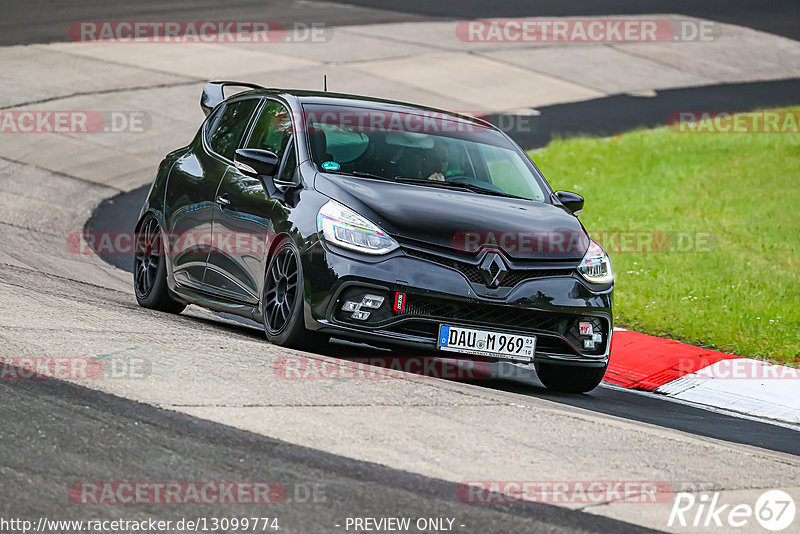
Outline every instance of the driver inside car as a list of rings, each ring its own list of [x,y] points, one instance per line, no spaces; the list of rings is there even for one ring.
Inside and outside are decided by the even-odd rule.
[[[434,145],[425,156],[424,167],[426,170],[423,174],[424,177],[427,173],[427,180],[441,181],[445,181],[445,176],[448,169],[450,156],[448,146],[438,139],[434,141]]]

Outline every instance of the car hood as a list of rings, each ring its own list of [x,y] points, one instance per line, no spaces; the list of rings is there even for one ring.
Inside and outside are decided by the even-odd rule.
[[[478,252],[484,249],[500,249],[509,257],[519,259],[580,260],[588,249],[588,236],[578,219],[565,208],[552,204],[452,190],[334,174],[318,173],[315,180],[315,188],[321,193],[356,211],[379,226],[402,243],[446,249],[456,252]]]

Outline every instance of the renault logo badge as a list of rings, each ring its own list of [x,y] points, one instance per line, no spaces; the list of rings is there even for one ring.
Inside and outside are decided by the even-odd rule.
[[[480,270],[486,286],[491,289],[497,288],[502,282],[508,272],[508,268],[503,259],[498,253],[490,252],[484,258],[480,265]]]

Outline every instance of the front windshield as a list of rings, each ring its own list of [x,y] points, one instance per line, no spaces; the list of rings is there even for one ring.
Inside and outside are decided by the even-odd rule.
[[[478,193],[499,194],[543,202],[546,195],[530,162],[501,134],[482,125],[432,112],[411,113],[342,106],[318,105],[304,105],[305,120],[312,159],[322,171],[342,173],[435,186],[465,188]]]

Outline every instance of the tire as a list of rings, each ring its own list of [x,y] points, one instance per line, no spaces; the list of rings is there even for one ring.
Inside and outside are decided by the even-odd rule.
[[[134,288],[137,301],[140,306],[147,308],[170,313],[180,313],[187,305],[172,298],[166,280],[166,261],[163,244],[163,236],[158,221],[154,215],[148,215],[144,219],[136,236],[136,248],[134,262]]]
[[[303,313],[303,279],[302,264],[296,247],[291,240],[284,240],[275,250],[267,266],[261,303],[264,329],[267,338],[271,343],[288,348],[303,349],[315,349],[327,343],[328,337],[308,331],[305,327]]]
[[[602,367],[585,367],[554,364],[535,362],[535,368],[538,376],[542,383],[549,389],[556,391],[570,393],[586,393],[596,388],[600,383],[607,369],[607,365]]]

